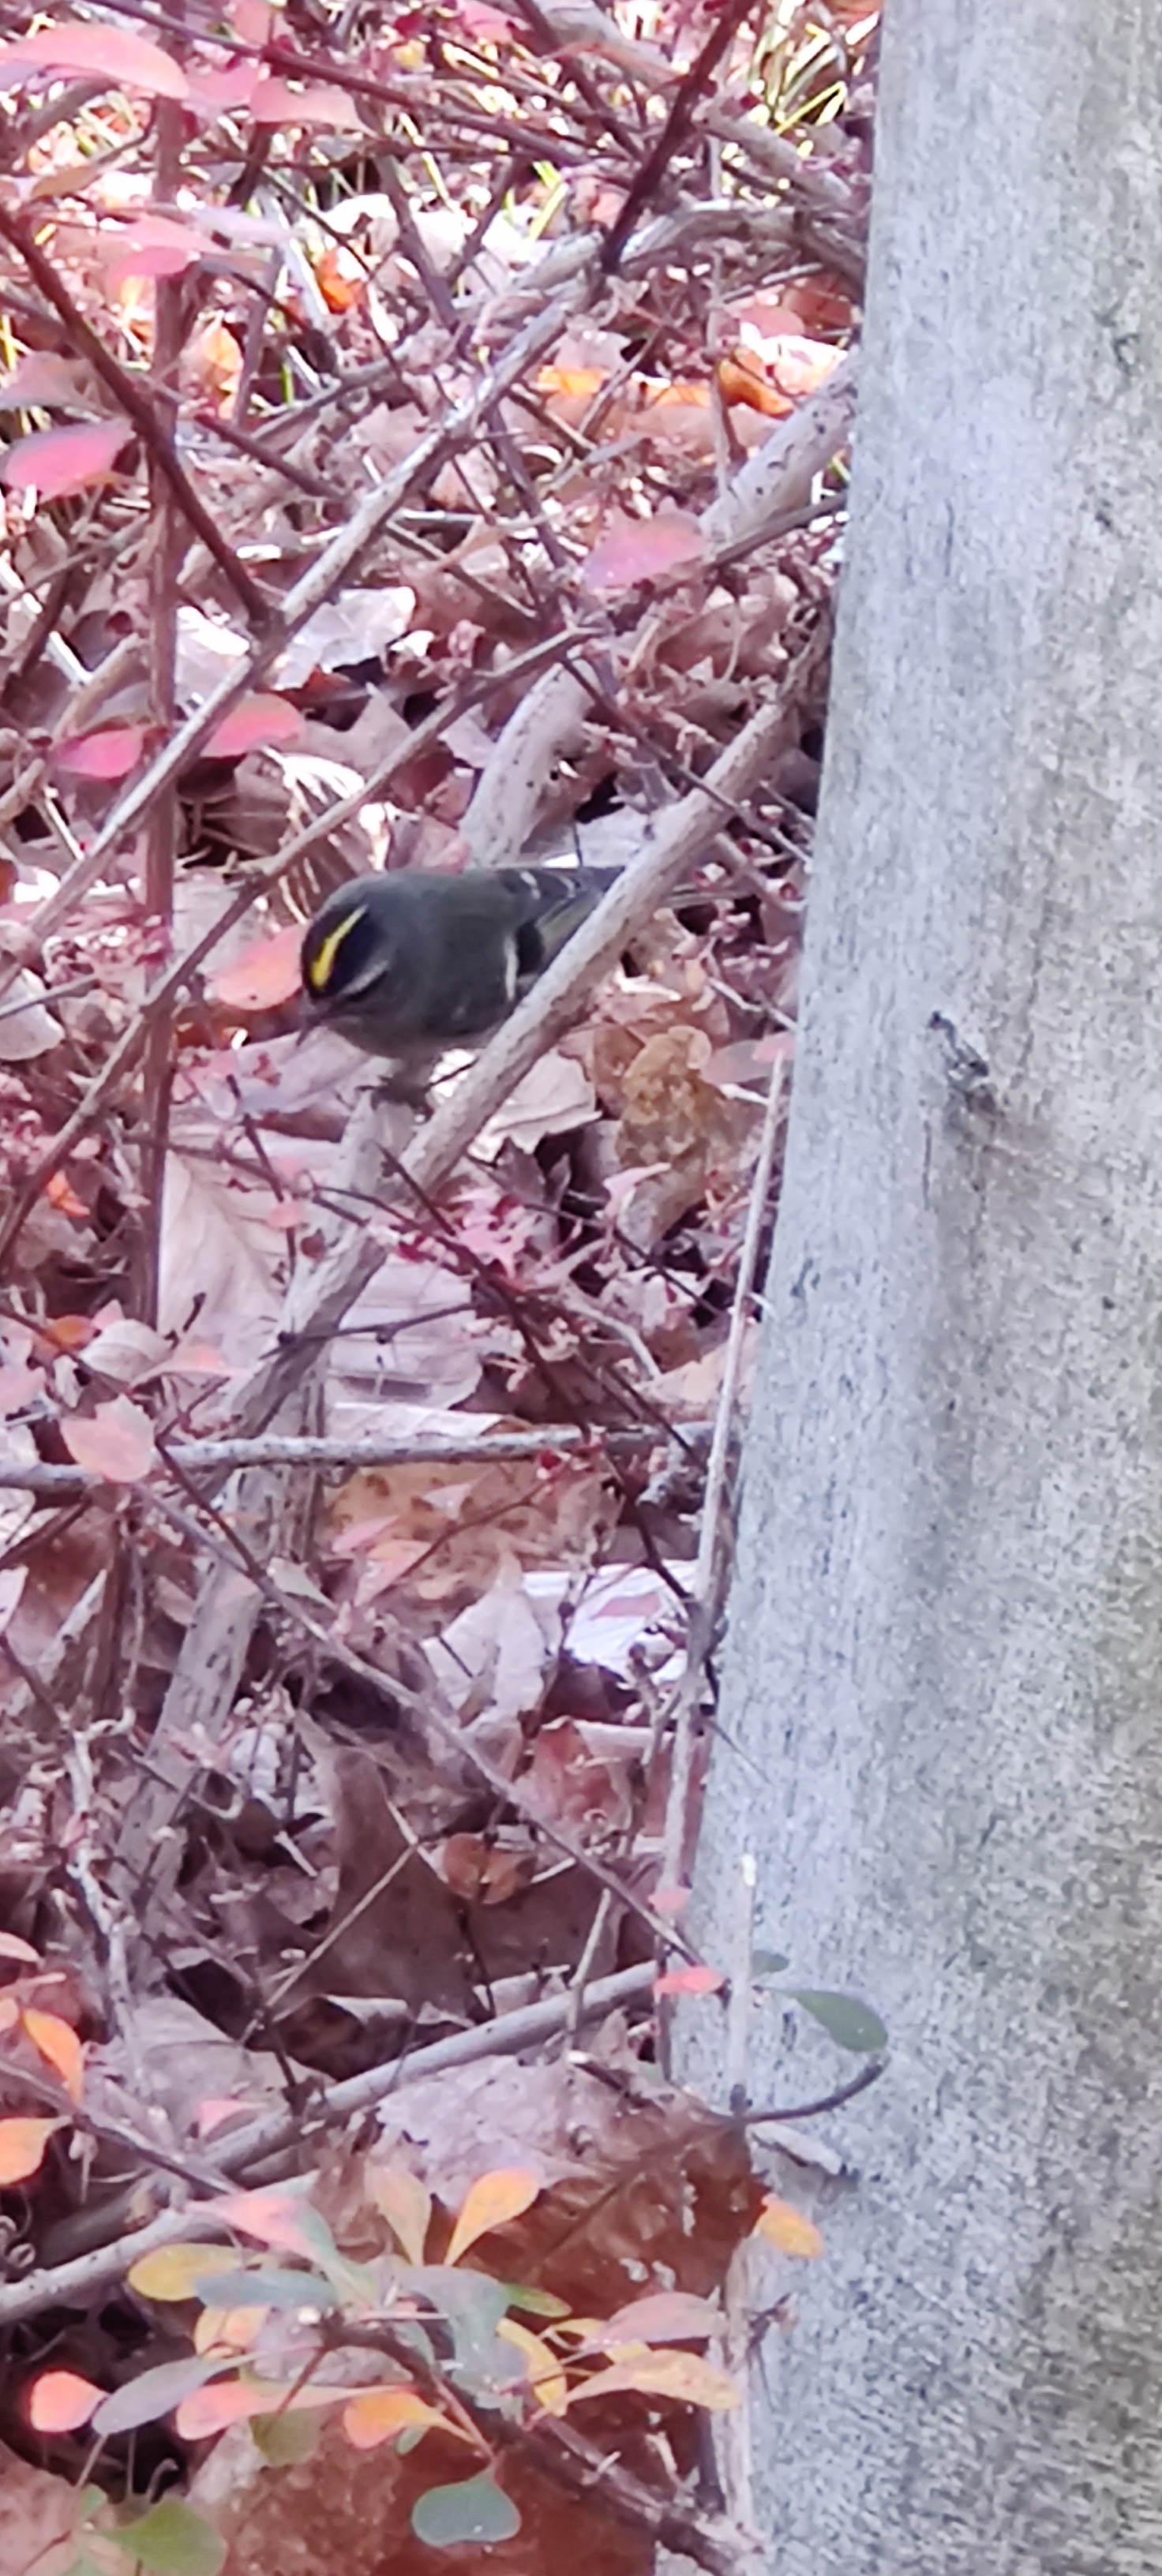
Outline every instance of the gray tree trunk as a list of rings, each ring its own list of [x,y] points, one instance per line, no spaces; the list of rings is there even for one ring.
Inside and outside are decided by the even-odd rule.
[[[1145,0],[888,0],[863,401],[807,958],[807,1003],[746,1488],[722,1721],[699,1863],[707,1949],[723,1960],[737,1853],[758,1855],[760,1941],[791,1953],[800,1983],[859,1988],[889,2022],[893,2053],[884,2079],[831,2125],[859,2177],[798,2192],[824,2225],[825,2259],[794,2277],[802,2321],[765,2347],[771,2402],[756,2445],[759,2492],[779,2576],[1160,2576],[1162,2554],[1162,15]],[[768,2004],[751,2099],[799,2099],[853,2065]]]

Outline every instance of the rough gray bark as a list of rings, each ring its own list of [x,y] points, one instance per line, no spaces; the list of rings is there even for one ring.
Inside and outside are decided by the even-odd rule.
[[[863,403],[808,951],[806,1013],[747,1482],[722,1719],[748,1758],[717,1748],[700,1862],[708,1950],[729,1955],[723,1896],[743,1846],[759,1855],[759,1941],[789,1951],[803,1983],[860,1988],[889,2021],[894,2052],[884,2081],[830,2125],[860,2177],[814,2191],[828,2253],[796,2281],[802,2322],[765,2348],[771,2407],[755,2443],[760,2496],[780,2576],[1155,2576],[1162,2565],[1162,271],[1159,15],[1146,2],[891,0],[885,49]],[[777,2006],[766,2013],[751,2098],[789,2100],[841,2071],[826,2041],[791,2032]]]

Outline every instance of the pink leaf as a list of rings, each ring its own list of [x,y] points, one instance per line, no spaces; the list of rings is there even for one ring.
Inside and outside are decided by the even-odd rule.
[[[355,2393],[350,2386],[305,2383],[301,2385],[233,2381],[206,2386],[181,2399],[174,2413],[175,2429],[184,2440],[201,2440],[251,2417],[312,2410],[351,2400]]]
[[[259,67],[254,61],[244,61],[221,69],[199,70],[190,75],[188,104],[196,114],[211,119],[247,108],[260,77]]]
[[[105,78],[110,87],[123,85],[177,101],[186,99],[188,86],[185,71],[156,45],[131,31],[105,23],[64,22],[41,29],[0,50],[0,79],[9,65],[71,72]]]
[[[134,1484],[147,1476],[156,1462],[152,1428],[148,1414],[126,1397],[120,1396],[96,1407],[91,1418],[76,1416],[62,1421],[61,1430],[65,1446],[77,1464],[115,1484]]]
[[[78,400],[78,372],[75,362],[59,354],[48,352],[31,352],[22,357],[12,374],[7,377],[0,388],[0,401],[6,406],[48,407],[57,406],[73,407]]]
[[[108,782],[124,778],[139,764],[145,744],[145,728],[138,725],[108,727],[59,743],[54,752],[55,765],[70,775]]]
[[[321,126],[327,129],[360,127],[360,120],[349,96],[335,87],[322,87],[293,91],[282,79],[265,75],[255,86],[250,103],[250,112],[256,124],[264,125]]]
[[[114,290],[130,277],[162,277],[180,274],[208,248],[205,234],[166,216],[145,215],[115,234],[106,235],[102,242],[108,283]]]
[[[217,759],[241,756],[255,749],[275,744],[288,744],[301,738],[303,719],[287,700],[271,693],[254,693],[244,698],[212,733],[204,746],[204,757]]]
[[[665,573],[681,563],[699,561],[704,550],[696,520],[678,512],[639,521],[615,512],[581,570],[581,580],[586,589],[598,593],[623,589]]]
[[[83,421],[36,433],[16,442],[0,466],[0,480],[9,488],[21,491],[34,490],[42,500],[66,496],[100,481],[110,472],[116,458],[133,432],[125,419]]]
[[[655,1979],[652,1991],[655,1997],[680,1995],[693,1996],[705,1996],[720,1991],[726,1981],[723,1972],[704,1965],[693,1965],[667,1972]]]

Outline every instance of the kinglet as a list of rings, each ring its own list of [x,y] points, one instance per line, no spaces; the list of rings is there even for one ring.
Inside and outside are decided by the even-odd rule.
[[[600,899],[613,875],[581,868],[529,867],[480,870],[456,878],[417,870],[359,877],[329,895],[306,929],[301,952],[302,987],[311,1018],[332,1025],[364,1051],[418,1067],[449,1049],[478,1043],[501,1023]]]

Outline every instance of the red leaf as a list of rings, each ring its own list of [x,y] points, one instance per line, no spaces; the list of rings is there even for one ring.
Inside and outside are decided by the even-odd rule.
[[[151,1422],[145,1411],[126,1397],[120,1396],[107,1403],[98,1405],[91,1419],[78,1416],[62,1420],[61,1431],[65,1446],[77,1464],[115,1484],[134,1484],[149,1474],[156,1461]]]
[[[41,500],[67,496],[102,480],[110,472],[115,459],[132,433],[129,423],[123,419],[85,421],[35,433],[15,443],[0,466],[0,479],[6,487],[20,491],[35,490]]]
[[[299,991],[302,930],[292,924],[274,935],[250,944],[233,963],[225,967],[207,983],[210,999],[228,1008],[246,1010],[273,1008],[291,998]]]
[[[9,64],[105,77],[110,87],[122,85],[179,101],[186,98],[188,86],[185,71],[156,45],[128,30],[103,23],[64,22],[41,29],[0,50],[0,76]]]
[[[204,756],[210,758],[238,757],[254,749],[297,741],[302,733],[303,719],[287,700],[271,693],[254,693],[244,698],[213,732],[204,746]]]
[[[111,726],[58,743],[53,754],[56,766],[72,775],[104,781],[116,781],[128,775],[140,762],[147,733],[142,725]]]

